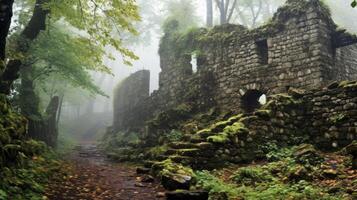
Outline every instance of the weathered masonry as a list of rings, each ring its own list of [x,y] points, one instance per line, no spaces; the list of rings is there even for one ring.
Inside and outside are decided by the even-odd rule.
[[[259,106],[258,99],[264,94],[270,95],[287,91],[290,87],[308,89],[322,87],[333,81],[357,79],[357,45],[357,38],[338,28],[331,18],[328,8],[318,0],[288,0],[286,4],[280,8],[269,23],[256,29],[251,30],[239,25],[230,25],[218,26],[212,29],[196,29],[184,34],[179,34],[173,30],[179,26],[175,21],[170,23],[170,31],[165,33],[160,43],[161,72],[160,77],[159,90],[148,96],[148,85],[143,86],[145,91],[140,103],[131,99],[130,95],[126,95],[122,100],[127,103],[123,104],[121,100],[116,101],[114,126],[116,130],[132,128],[142,128],[137,121],[150,118],[154,113],[174,107],[184,103],[189,103],[199,110],[206,110],[214,105],[224,110],[250,111]],[[135,116],[141,116],[138,120]],[[127,109],[125,113],[124,105]]]

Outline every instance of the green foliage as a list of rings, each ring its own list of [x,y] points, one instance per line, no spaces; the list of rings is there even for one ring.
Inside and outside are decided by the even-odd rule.
[[[354,9],[357,5],[357,1],[355,0],[351,3],[351,5]]]
[[[234,173],[234,174],[231,179],[235,181],[235,182],[239,184],[250,185],[255,185],[256,183],[260,183],[265,181],[269,181],[268,182],[273,180],[273,178],[269,172],[260,167],[243,167]]]
[[[118,0],[108,1],[104,0],[82,1],[61,1],[51,0],[45,6],[51,10],[51,20],[56,22],[63,19],[69,24],[76,29],[83,31],[87,37],[86,43],[95,45],[97,48],[102,49],[106,46],[112,46],[122,54],[125,63],[130,64],[129,58],[138,58],[130,51],[123,47],[122,37],[124,32],[125,33],[137,34],[132,22],[140,20],[140,18],[135,0]],[[112,35],[118,35],[116,37]]]
[[[166,134],[165,135],[167,142],[176,142],[181,141],[184,135],[181,131],[173,129],[170,133]]]
[[[207,171],[197,171],[195,173],[197,180],[197,185],[198,187],[203,189],[209,191],[210,196],[212,196],[217,193],[222,193],[226,194],[231,198],[236,197],[239,195],[239,191],[236,185],[224,183],[224,182]],[[210,198],[210,199],[214,200],[211,198]]]
[[[21,167],[5,167],[1,169],[0,176],[1,180],[0,185],[0,199],[8,199],[5,197],[10,197],[14,200],[31,199],[43,199],[44,189],[45,191],[45,186],[53,175],[55,173],[60,172],[60,163],[55,159],[56,155],[48,151],[41,155],[34,156],[30,158],[27,158],[26,163]]]
[[[197,183],[197,187],[209,191],[210,199],[215,200],[219,197],[225,197],[230,200],[237,199],[244,199],[249,200],[264,199],[268,200],[273,199],[290,199],[294,200],[307,199],[323,199],[328,200],[347,199],[351,199],[351,195],[348,191],[355,187],[353,182],[345,176],[338,175],[339,178],[333,179],[329,176],[326,180],[332,181],[342,181],[346,188],[339,188],[337,192],[331,192],[331,188],[325,185],[320,185],[324,178],[325,174],[334,171],[329,164],[324,165],[321,159],[321,154],[312,154],[316,150],[312,150],[310,145],[302,145],[290,148],[279,149],[276,145],[267,145],[266,150],[271,149],[270,157],[275,158],[273,162],[262,164],[252,164],[245,167],[238,167],[235,171],[231,167],[227,170],[209,172],[207,171],[200,171],[196,172]],[[350,164],[346,164],[343,159],[336,164],[337,170],[335,173],[348,173]],[[233,175],[228,178],[227,172],[233,171]],[[321,160],[317,163],[312,162],[312,158]],[[332,190],[337,185],[342,183],[332,185]],[[344,176],[345,180],[338,180]],[[342,158],[337,157],[337,160]]]
[[[102,57],[104,53],[101,49],[95,47],[85,38],[84,38],[70,30],[66,29],[60,24],[56,24],[48,31],[42,32],[39,36],[32,44],[29,53],[30,56],[27,57],[25,63],[31,63],[33,68],[32,73],[32,79],[41,83],[42,90],[50,90],[57,81],[61,81],[61,84],[56,84],[57,88],[65,81],[67,86],[80,87],[91,92],[91,93],[105,95],[94,83],[89,73],[91,71],[97,71],[105,73],[110,73],[110,69],[102,64]]]
[[[14,112],[8,102],[4,97],[0,96],[0,181],[0,198],[5,200],[9,199],[13,200],[32,199],[41,199],[45,184],[54,171],[58,170],[59,163],[54,159],[55,155],[48,149],[44,143],[33,140],[28,140],[25,132],[26,128],[27,122],[22,116]]]
[[[6,192],[0,189],[0,200],[6,200],[8,196]]]
[[[278,161],[292,156],[293,150],[290,148],[280,148],[275,144],[277,143],[268,143],[267,145],[263,146],[262,150],[267,153],[266,156],[267,160],[270,161]]]

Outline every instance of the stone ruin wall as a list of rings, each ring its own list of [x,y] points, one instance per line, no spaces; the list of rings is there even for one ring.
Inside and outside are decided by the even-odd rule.
[[[357,45],[351,45],[349,46],[342,47],[336,49],[335,56],[336,67],[335,68],[336,80],[357,80],[357,69],[356,65],[357,61],[357,54],[356,56],[357,49]]]
[[[274,17],[269,26],[252,30],[248,30],[239,26],[230,28],[218,27],[217,33],[228,36],[218,42],[208,40],[203,42],[193,40],[190,44],[198,44],[194,46],[187,45],[188,50],[180,53],[161,52],[161,60],[160,91],[165,97],[169,97],[165,103],[169,105],[178,105],[180,99],[188,86],[184,87],[185,81],[191,78],[199,80],[203,78],[202,74],[210,73],[214,76],[211,96],[219,107],[230,109],[240,109],[240,97],[248,90],[258,90],[270,94],[285,92],[287,87],[310,89],[323,86],[334,80],[350,80],[356,78],[357,63],[355,59],[357,55],[356,46],[350,46],[337,49],[335,54],[332,43],[333,35],[336,27],[324,7],[317,1],[307,1],[306,10],[294,13],[290,13],[297,1],[291,1],[286,6],[280,9]],[[201,52],[198,62],[198,73],[192,73],[191,58],[190,53],[197,50]],[[267,58],[262,58],[262,49],[265,44],[267,48]],[[203,38],[210,34],[203,30]]]
[[[146,118],[143,117],[148,115],[145,110],[143,102],[144,102],[149,98],[150,94],[150,71],[146,70],[142,70],[135,73],[125,79],[120,83],[118,85],[114,92],[114,110],[113,129],[116,131],[126,131],[130,127],[142,127]]]
[[[256,90],[269,95],[284,92],[290,87],[307,89],[320,88],[335,80],[351,80],[357,78],[357,47],[353,45],[337,48],[333,44],[336,27],[325,7],[317,0],[300,1],[296,0],[289,0],[286,5],[280,8],[268,25],[253,30],[249,30],[241,26],[228,25],[216,27],[212,30],[200,29],[193,33],[181,37],[181,44],[177,43],[178,39],[172,40],[170,33],[166,33],[160,44],[160,58],[162,71],[160,75],[159,90],[154,92],[149,98],[146,88],[140,102],[130,100],[127,92],[123,92],[127,103],[115,107],[115,113],[114,125],[117,130],[131,128],[140,121],[149,119],[156,113],[193,100],[196,105],[204,110],[214,106],[227,110],[241,111],[241,98],[250,90]],[[192,72],[191,57],[192,52],[199,52],[197,60],[198,68],[197,72]],[[119,95],[114,104],[120,104]],[[194,97],[187,97],[187,93],[192,93]],[[144,88],[148,87],[150,83],[146,82]],[[135,87],[135,83],[131,83],[131,89]],[[135,114],[134,110],[140,114]]]

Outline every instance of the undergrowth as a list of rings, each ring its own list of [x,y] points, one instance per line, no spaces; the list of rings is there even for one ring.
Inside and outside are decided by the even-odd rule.
[[[60,163],[56,153],[50,150],[46,150],[45,152],[40,155],[36,155],[29,157],[20,165],[3,167],[1,170],[0,175],[1,180],[0,183],[0,200],[41,200],[46,199],[44,195],[46,185],[54,174],[60,171]]]
[[[351,200],[357,195],[353,193],[357,188],[355,178],[357,178],[351,167],[351,160],[347,157],[336,155],[324,155],[315,150],[312,145],[301,145],[296,147],[279,149],[274,146],[269,146],[270,151],[267,155],[268,163],[257,165],[249,165],[245,167],[237,167],[228,175],[219,170],[211,172],[207,171],[196,171],[197,187],[209,191],[210,196],[210,200],[230,199],[234,200],[238,199],[251,200],[289,199],[294,200],[306,199],[333,200],[342,199]]]

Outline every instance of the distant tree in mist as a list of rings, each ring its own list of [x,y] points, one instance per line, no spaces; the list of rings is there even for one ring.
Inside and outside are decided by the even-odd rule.
[[[236,7],[238,0],[215,0],[215,2],[218,8],[220,15],[220,24],[225,24],[230,22]]]
[[[165,27],[165,23],[171,21],[176,20],[178,23],[179,27],[179,31],[183,31],[193,27],[197,26],[200,19],[197,15],[196,12],[196,7],[193,1],[189,0],[169,0],[171,1],[166,1],[164,7],[166,11],[164,15],[164,25]]]
[[[206,0],[206,23],[207,27],[212,27],[213,25],[213,0]]]
[[[239,1],[236,6],[235,12],[232,21],[235,23],[241,24],[250,28],[255,28],[260,25],[261,25],[268,19],[272,17],[276,9],[286,1],[284,0],[239,0]]]

